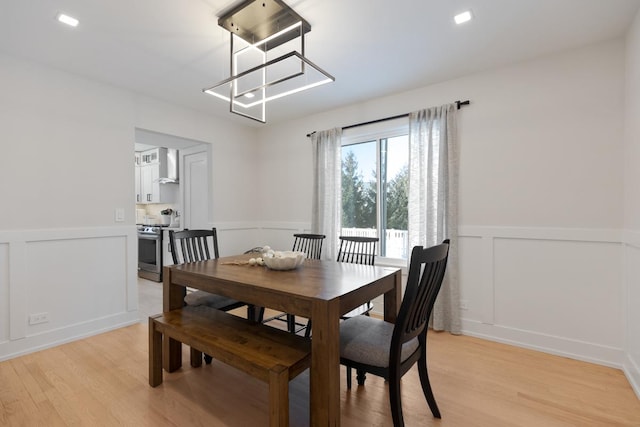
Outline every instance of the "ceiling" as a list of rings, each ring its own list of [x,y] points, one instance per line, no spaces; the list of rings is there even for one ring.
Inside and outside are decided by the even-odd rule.
[[[531,58],[623,36],[640,6],[640,0],[393,0],[284,0],[311,24],[311,30],[306,37],[306,57],[337,78],[336,82],[267,103],[267,122],[274,123],[416,88]],[[229,33],[217,25],[217,16],[238,2],[230,0],[1,0],[0,27],[0,52],[49,66],[252,126],[264,126],[251,120],[230,114],[228,103],[202,93],[202,89],[229,77]],[[66,27],[54,20],[58,12],[64,12],[81,20],[77,28]],[[453,15],[470,8],[475,19],[457,27],[453,22]]]

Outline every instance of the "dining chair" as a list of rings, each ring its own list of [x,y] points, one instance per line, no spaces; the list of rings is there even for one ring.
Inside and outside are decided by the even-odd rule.
[[[319,234],[299,233],[294,235],[294,242],[292,250],[294,251],[305,252],[307,259],[315,259],[317,260],[321,259],[322,249],[323,243],[326,236]]]
[[[368,265],[375,265],[376,248],[379,238],[375,237],[339,236],[340,244],[336,261],[341,262]],[[364,315],[368,316],[373,307],[373,303],[370,301],[341,316],[341,319],[347,319],[359,315]],[[305,333],[305,337],[310,337],[312,329],[312,321],[308,320]]]
[[[182,231],[169,230],[169,234],[170,248],[174,264],[181,264],[202,261],[219,258],[219,252],[217,234],[215,227],[210,230],[192,230],[186,229]],[[184,300],[185,305],[194,306],[206,306],[223,311],[229,311],[247,305],[246,303],[220,295],[214,294],[199,290],[187,293]],[[211,363],[212,357],[205,354],[204,359],[207,364]],[[211,244],[214,252],[211,252],[209,241]]]
[[[369,265],[373,266],[375,264],[376,248],[380,238],[374,237],[339,236],[340,244],[337,257],[337,262],[342,262]],[[362,314],[368,315],[373,308],[373,305],[370,301],[342,316],[342,319],[347,319]]]
[[[393,423],[395,427],[404,426],[401,403],[400,378],[417,362],[420,380],[425,397],[434,417],[442,418],[429,383],[426,356],[426,352],[428,322],[445,273],[449,249],[449,239],[441,244],[427,248],[416,246],[412,250],[405,293],[395,324],[367,316],[357,316],[343,321],[340,325],[340,362],[347,367],[347,387],[351,389],[351,369],[356,368],[358,385],[364,385],[366,372],[382,377],[388,382],[390,401]]]
[[[326,236],[321,234],[301,233],[297,233],[293,235],[294,237],[294,243],[292,249],[294,251],[304,252],[307,259],[321,259],[322,249],[323,243]],[[286,319],[288,332],[297,333],[297,326],[303,326],[307,328],[306,336],[309,337],[309,324],[306,325],[297,323],[293,314],[281,313],[264,321],[267,322],[274,320],[284,320]]]

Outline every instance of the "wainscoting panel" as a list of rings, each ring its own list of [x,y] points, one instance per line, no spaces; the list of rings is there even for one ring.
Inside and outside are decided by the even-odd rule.
[[[626,302],[625,306],[626,316],[626,357],[624,363],[624,371],[636,394],[640,399],[640,233],[627,232],[625,236],[625,252],[624,256],[625,262],[625,282],[627,292],[625,298]]]
[[[462,227],[460,235],[460,275],[462,304],[468,308],[462,311],[464,333],[470,335],[620,368],[624,358],[624,340],[625,320],[623,312],[624,298],[622,248],[619,232],[612,230],[588,230],[499,227]]]
[[[258,245],[256,237],[259,229],[254,225],[230,223],[217,223],[210,226],[217,228],[219,248],[221,257],[235,255],[243,253],[247,250],[252,248]]]
[[[27,314],[49,312],[49,322],[28,326],[28,335],[40,333],[89,320],[127,311],[126,278],[126,244],[126,238],[122,236],[109,236],[96,238],[31,242],[27,244]]]
[[[492,268],[485,268],[492,265],[492,251],[485,251],[486,238],[474,236],[467,237],[463,236],[458,239],[458,253],[460,262],[459,269],[459,281],[461,289],[460,302],[461,316],[464,318],[475,319],[484,323],[493,324],[493,283],[491,276]]]
[[[298,233],[309,232],[309,223],[282,223],[278,222],[244,223],[237,223],[222,222],[210,225],[217,228],[221,256],[228,256],[242,253],[255,247],[267,245],[276,250],[291,250],[294,241],[293,234]]]
[[[2,338],[0,342],[0,361],[15,356],[137,322],[137,234],[135,226],[77,229],[58,229],[0,232],[0,303],[3,308],[0,317]]]
[[[276,223],[266,223],[262,226],[260,235],[261,241],[260,245],[268,245],[275,250],[292,250],[294,239],[293,235],[297,233],[310,233],[309,228],[310,228],[309,224],[303,223]]]
[[[9,245],[6,243],[0,243],[0,344],[9,340]]]
[[[513,239],[495,239],[495,324],[522,330],[531,330],[544,335],[563,337],[610,347],[622,348],[624,323],[620,308],[622,299],[621,250],[620,244],[586,242]]]

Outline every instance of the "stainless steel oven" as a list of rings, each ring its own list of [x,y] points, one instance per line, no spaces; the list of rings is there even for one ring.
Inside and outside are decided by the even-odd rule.
[[[159,282],[162,281],[162,228],[155,226],[138,226],[138,276],[150,280]]]

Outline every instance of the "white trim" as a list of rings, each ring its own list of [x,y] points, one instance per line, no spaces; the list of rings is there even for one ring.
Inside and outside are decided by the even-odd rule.
[[[483,249],[482,252],[482,274],[480,280],[480,286],[482,286],[482,296],[481,307],[483,307],[481,314],[481,322],[488,324],[494,324],[495,318],[495,305],[494,270],[495,266],[494,253],[494,238],[489,236],[481,236]]]
[[[629,354],[627,354],[625,360],[624,365],[622,369],[625,375],[636,395],[640,400],[640,366],[631,358]]]
[[[218,231],[245,231],[256,230],[254,231],[267,230],[284,231],[296,233],[310,232],[311,226],[309,222],[258,222],[214,222],[209,224],[210,227],[216,227]]]
[[[597,364],[621,369],[623,365],[624,352],[623,348],[617,348],[556,336],[512,328],[499,325],[488,325],[473,320],[463,319],[463,334],[479,338],[543,352]]]
[[[293,231],[297,233],[310,232],[311,224],[307,222],[262,222],[257,226],[261,229]]]
[[[0,343],[0,361],[11,359],[16,357],[56,346],[73,341],[135,324],[140,322],[137,311],[133,312],[123,313],[74,325],[69,325],[65,327],[39,334],[29,336],[23,339],[8,341]]]
[[[620,243],[622,240],[622,231],[615,229],[594,229],[572,228],[546,227],[503,227],[481,226],[460,226],[458,232],[459,237],[484,237],[512,239],[552,240],[561,241],[578,241],[599,242]]]
[[[636,231],[628,230],[624,230],[622,236],[622,241],[627,245],[633,247],[637,249],[640,249],[640,232]]]
[[[630,296],[630,289],[631,283],[637,283],[639,277],[628,277],[629,250],[640,250],[640,232],[631,230],[624,230],[623,237],[623,242],[625,246],[624,257],[624,268],[625,274],[624,279],[625,293],[626,301],[623,302],[623,307],[625,311],[625,336],[626,354],[623,371],[636,395],[640,400],[640,361],[633,358],[638,355],[633,353],[630,347],[637,337],[632,336],[633,332],[631,328],[632,323],[637,316],[637,308],[632,306],[633,302]]]
[[[26,251],[26,242],[22,241],[10,241],[8,250],[9,264],[9,340],[16,340],[25,337],[27,332],[27,324],[22,317],[27,310],[26,279],[27,268]]]
[[[135,225],[127,226],[101,227],[66,228],[48,229],[30,229],[6,231],[7,230],[0,230],[0,243],[31,242],[55,240],[70,240],[86,238],[107,237],[121,236],[128,237],[135,237],[137,240],[137,229]]]

